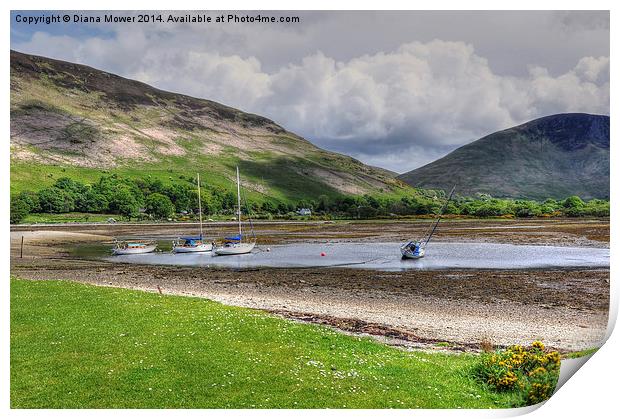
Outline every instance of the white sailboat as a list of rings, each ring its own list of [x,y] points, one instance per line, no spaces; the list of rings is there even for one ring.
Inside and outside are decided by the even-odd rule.
[[[417,241],[411,241],[400,246],[401,253],[403,258],[412,259],[418,259],[424,257],[425,253],[425,248],[422,243],[423,242]]]
[[[420,240],[412,240],[400,246],[400,249],[402,257],[408,259],[419,259],[425,256],[425,249],[436,229],[446,208],[448,204],[451,200],[455,190],[456,184],[452,189],[447,200],[442,207],[437,219],[432,226],[430,233]]]
[[[141,254],[153,252],[157,248],[157,243],[152,242],[148,241],[134,241],[128,242],[126,241],[116,242],[116,243],[112,251],[114,255],[124,255]]]
[[[180,237],[178,241],[173,241],[173,253],[191,253],[212,251],[213,245],[210,243],[204,243],[203,238],[203,227],[202,216],[201,199],[200,178],[198,173],[197,176],[198,198],[199,209],[200,236],[192,236]]]
[[[251,252],[254,248],[256,244],[256,240],[244,242],[241,223],[241,209],[240,186],[239,170],[237,166],[236,170],[237,180],[237,194],[238,200],[237,204],[238,226],[238,235],[230,237],[226,237],[224,245],[216,248],[213,254],[220,256],[246,254]]]

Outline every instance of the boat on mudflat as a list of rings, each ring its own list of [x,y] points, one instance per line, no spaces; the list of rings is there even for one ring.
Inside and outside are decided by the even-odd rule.
[[[198,209],[200,228],[200,235],[198,236],[181,237],[176,241],[173,242],[173,253],[191,253],[212,251],[213,247],[212,243],[204,243],[203,238],[203,228],[202,213],[201,200],[200,177],[198,173],[197,176]]]
[[[435,222],[431,226],[430,231],[420,240],[411,240],[400,246],[400,251],[403,259],[419,259],[425,256],[426,248],[431,238],[435,232],[445,210],[449,202],[451,201],[456,188],[456,184],[452,189],[446,201],[442,207]]]
[[[157,243],[151,242],[140,242],[134,241],[130,242],[122,241],[116,243],[112,251],[114,255],[124,255],[141,254],[153,252],[157,247]]]
[[[226,237],[223,245],[216,248],[215,247],[214,254],[218,256],[247,254],[252,251],[256,245],[256,241],[252,231],[253,240],[244,242],[244,237],[242,232],[241,213],[240,179],[238,166],[237,168],[237,204],[238,226],[238,233],[236,236]]]
[[[225,238],[226,242],[222,246],[215,248],[215,254],[220,256],[227,255],[235,255],[249,253],[253,250],[256,244],[255,242],[242,242],[242,237],[240,234],[239,236],[229,237]]]
[[[202,237],[203,236],[196,236],[192,237],[180,237],[178,241],[173,242],[173,253],[185,253],[206,252],[211,251],[214,246],[210,243],[204,243]]]

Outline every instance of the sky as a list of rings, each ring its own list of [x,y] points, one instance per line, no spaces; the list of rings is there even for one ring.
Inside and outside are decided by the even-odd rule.
[[[487,134],[551,114],[569,112],[609,114],[609,13],[605,11],[352,11],[260,12],[264,16],[299,16],[299,23],[87,23],[29,24],[16,21],[16,17],[62,14],[90,16],[110,14],[117,16],[136,15],[143,12],[11,12],[11,49],[84,64],[168,90],[212,100],[269,118],[323,148],[353,156],[366,163],[402,173],[421,166]],[[255,15],[259,12],[159,12],[165,20],[168,15],[206,15],[214,18],[220,14]]]

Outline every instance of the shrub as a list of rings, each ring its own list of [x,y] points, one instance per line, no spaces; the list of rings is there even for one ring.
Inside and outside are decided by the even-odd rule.
[[[39,199],[37,193],[30,191],[23,191],[16,197],[23,201],[28,207],[28,212],[35,213],[40,211]]]
[[[521,218],[528,217],[540,216],[542,213],[540,207],[536,202],[532,201],[516,201],[514,207],[514,215]]]
[[[261,208],[263,212],[270,213],[272,213],[276,211],[276,207],[275,206],[272,202],[268,201],[263,202],[263,203]]]
[[[146,209],[147,213],[157,218],[166,218],[174,215],[175,208],[172,202],[168,196],[158,193],[154,193],[149,195],[146,199]]]
[[[37,196],[39,201],[40,210],[45,213],[65,213],[73,211],[75,207],[75,203],[74,198],[71,194],[64,190],[56,187],[49,187],[51,188],[46,188],[39,191]]]
[[[83,212],[96,213],[101,212],[105,212],[108,208],[109,203],[106,196],[90,188],[88,188],[83,194],[79,195],[76,199],[76,210]]]
[[[577,196],[573,196],[566,198],[566,199],[563,204],[564,207],[568,209],[573,209],[580,208],[584,207],[585,204],[581,198]]]
[[[559,375],[560,365],[560,355],[555,351],[546,351],[542,342],[536,341],[529,348],[525,348],[520,345],[513,345],[506,349],[481,355],[481,361],[474,367],[473,374],[479,381],[497,391],[512,391],[519,393],[520,405],[529,405],[539,403],[548,399],[552,394],[556,386]]]
[[[129,218],[138,215],[139,209],[139,204],[136,199],[132,193],[127,187],[122,187],[115,190],[111,196],[109,203],[109,208],[113,213],[117,213],[125,216]]]
[[[29,206],[27,202],[20,198],[16,198],[11,200],[10,211],[10,223],[15,224],[19,223],[28,215],[29,211]]]
[[[54,187],[65,191],[73,196],[74,198],[85,191],[85,187],[82,183],[73,180],[67,177],[62,177],[55,182]]]

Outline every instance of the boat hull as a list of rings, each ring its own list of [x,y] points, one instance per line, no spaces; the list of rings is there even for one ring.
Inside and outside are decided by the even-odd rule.
[[[227,246],[219,247],[214,250],[214,254],[220,256],[233,255],[246,254],[251,252],[255,248],[256,243],[241,243],[231,246]]]
[[[213,248],[212,244],[208,243],[209,244],[202,244],[195,246],[176,246],[173,248],[173,252],[176,253],[189,253],[204,252],[208,252],[212,250]]]
[[[419,259],[425,256],[425,249],[423,248],[418,248],[415,252],[410,249],[409,247],[403,246],[401,248],[401,253],[403,258],[410,259]]]
[[[115,255],[124,255],[141,254],[153,252],[156,248],[157,246],[158,245],[154,244],[152,245],[148,245],[143,247],[129,248],[117,248],[113,249],[114,256]]]

